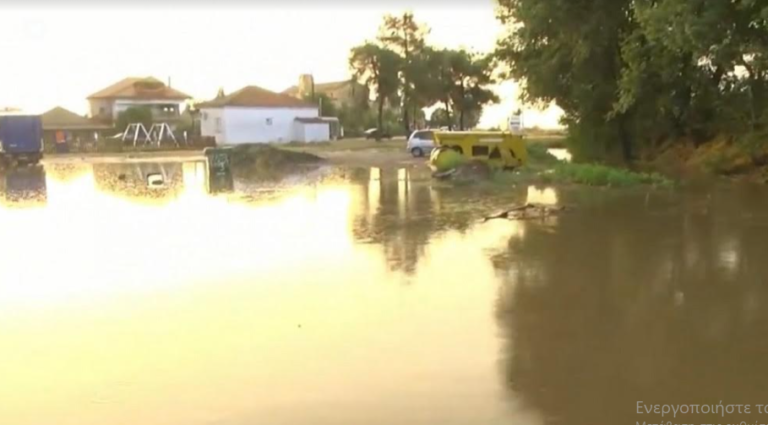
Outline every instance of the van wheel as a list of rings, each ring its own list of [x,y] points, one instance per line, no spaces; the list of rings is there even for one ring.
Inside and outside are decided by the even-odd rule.
[[[418,147],[414,147],[416,148],[411,149],[411,153],[413,156],[414,157],[423,157],[424,155],[424,153],[422,149]]]

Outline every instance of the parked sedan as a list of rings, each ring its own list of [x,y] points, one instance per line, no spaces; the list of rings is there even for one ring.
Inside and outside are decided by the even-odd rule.
[[[385,139],[391,139],[392,136],[385,130],[381,130],[377,128],[371,128],[373,129],[366,130],[364,134],[366,139],[374,139],[378,140]]]
[[[432,130],[417,130],[412,133],[407,142],[407,150],[415,157],[422,157],[431,153],[435,146],[434,141],[434,134]]]

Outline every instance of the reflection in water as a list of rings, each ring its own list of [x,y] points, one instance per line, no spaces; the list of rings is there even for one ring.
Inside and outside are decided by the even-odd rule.
[[[527,202],[533,204],[556,205],[558,204],[558,199],[556,191],[552,188],[546,188],[542,189],[532,186],[528,188]]]
[[[651,195],[607,191],[445,186],[430,179],[429,170],[418,168],[327,171],[312,184],[260,196],[257,191],[241,194],[238,188],[259,188],[260,181],[239,181],[232,195],[209,195],[208,169],[201,163],[49,166],[46,171],[47,202],[40,208],[17,210],[0,203],[0,234],[9,242],[0,247],[0,423],[16,425],[134,423],[157,425],[278,423],[285,424],[526,424],[635,423],[635,401],[705,403],[716,398],[745,403],[767,396],[759,379],[766,353],[763,331],[766,327],[763,251],[768,211],[763,190]],[[527,202],[576,204],[574,211],[551,220],[479,222],[488,212]],[[165,188],[146,189],[145,173],[164,173]]]
[[[572,159],[572,154],[567,150],[569,149],[561,148],[552,148],[548,149],[548,151],[551,155],[558,159],[562,161],[570,162]]]
[[[603,200],[585,210],[560,217],[556,232],[535,225],[527,229],[525,240],[510,239],[509,250],[495,257],[494,263],[501,274],[508,277],[500,293],[497,316],[507,341],[505,379],[511,392],[542,413],[548,424],[573,424],[659,422],[660,416],[636,415],[637,400],[649,404],[757,403],[768,398],[763,376],[768,370],[768,315],[763,308],[768,296],[765,280],[768,270],[764,259],[768,228],[767,205],[753,206],[755,193],[730,190],[707,197],[689,195],[674,199],[660,198],[647,204],[643,196]],[[686,415],[684,423],[712,423],[706,415]],[[760,415],[728,415],[731,424],[745,419],[753,423]],[[756,194],[766,200],[766,192]]]
[[[468,232],[485,210],[476,206],[452,209],[464,203],[461,196],[443,188],[432,188],[427,172],[382,170],[378,182],[365,170],[343,170],[325,183],[267,198],[216,197],[205,194],[205,173],[196,164],[136,167],[132,165],[57,168],[47,176],[49,203],[33,215],[7,214],[0,205],[0,233],[15,243],[0,246],[0,377],[0,423],[18,425],[48,423],[85,425],[109,423],[174,424],[245,423],[325,424],[460,423],[502,424],[528,415],[504,399],[496,368],[497,342],[493,322],[494,273],[485,252],[518,232],[517,224],[503,223]],[[144,189],[140,174],[166,172],[166,189]],[[461,268],[452,267],[460,257]]]
[[[3,204],[10,207],[19,207],[26,208],[45,205],[47,198],[46,176],[45,169],[41,166],[30,166],[0,170],[0,188],[2,191],[1,199]]]

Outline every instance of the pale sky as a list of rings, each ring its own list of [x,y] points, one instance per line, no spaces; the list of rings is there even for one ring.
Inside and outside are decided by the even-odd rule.
[[[60,105],[80,114],[87,113],[87,96],[127,76],[154,76],[164,81],[171,77],[172,86],[200,100],[212,98],[221,86],[229,93],[246,85],[256,85],[275,91],[281,91],[297,82],[300,73],[313,73],[316,83],[349,79],[348,59],[350,48],[375,37],[383,14],[403,12],[401,8],[383,3],[366,5],[341,4],[317,8],[288,2],[283,10],[272,6],[228,6],[217,10],[200,8],[158,7],[129,9],[83,6],[58,9],[54,6],[25,10],[20,7],[2,10],[3,23],[0,27],[0,50],[3,54],[0,69],[0,107],[13,106],[36,114]],[[426,42],[439,47],[463,47],[480,52],[492,51],[501,28],[494,16],[492,0],[474,0],[466,5],[447,3],[443,6],[428,5],[410,8],[418,21],[432,28]],[[517,106],[516,84],[508,82],[496,89],[504,102],[486,109],[481,125],[498,127]],[[546,112],[525,111],[526,125],[556,126],[558,114],[551,110]]]

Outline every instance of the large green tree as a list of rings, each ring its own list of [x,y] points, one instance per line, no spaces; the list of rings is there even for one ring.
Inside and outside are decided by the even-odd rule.
[[[525,100],[541,104],[555,103],[564,110],[564,122],[568,125],[572,138],[578,142],[579,154],[590,156],[605,154],[618,140],[624,160],[629,160],[632,155],[632,142],[628,127],[630,111],[614,113],[614,105],[618,99],[618,87],[622,69],[621,47],[624,35],[632,29],[630,7],[633,0],[594,0],[589,2],[566,0],[499,0],[498,17],[507,26],[508,32],[498,43],[497,57],[509,67],[510,76],[523,84]]]
[[[372,43],[367,43],[352,49],[349,62],[356,79],[367,86],[376,96],[378,128],[383,129],[384,104],[397,102],[400,83],[398,76],[401,65],[401,60],[397,53],[391,50]]]
[[[498,102],[498,98],[488,86],[493,83],[492,73],[493,71],[492,60],[490,56],[483,57],[471,54],[463,50],[450,52],[449,60],[450,97],[457,119],[459,130],[467,129],[467,118],[471,115],[479,117],[484,105]]]
[[[124,132],[130,124],[141,124],[148,129],[149,129],[153,122],[153,117],[151,109],[149,107],[141,106],[127,108],[125,111],[120,112],[115,123],[115,129],[120,132]]]
[[[640,0],[635,3],[633,10],[637,25],[636,29],[625,42],[623,48],[627,65],[621,88],[622,99],[620,108],[639,104],[653,92],[648,89],[661,85],[653,97],[657,99],[654,103],[668,106],[657,111],[670,115],[677,134],[691,136],[701,141],[723,132],[732,132],[739,127],[748,127],[751,131],[761,130],[766,106],[766,94],[768,50],[768,5],[754,0],[729,1],[723,0]]]
[[[768,4],[763,0],[596,0],[589,2],[562,0],[499,0],[499,17],[509,31],[499,42],[497,55],[510,69],[510,76],[522,83],[526,100],[547,104],[553,102],[563,109],[576,157],[605,158],[617,149],[628,162],[638,148],[658,148],[663,142],[692,140],[699,145],[720,136],[730,139],[768,139]]]
[[[429,30],[424,26],[416,22],[412,13],[406,12],[399,16],[385,15],[379,33],[378,39],[381,44],[400,55],[402,62],[400,69],[401,109],[404,129],[407,135],[411,129],[411,120],[416,110],[428,105],[423,104],[423,98],[418,96],[416,87],[422,80],[424,63],[422,53],[425,47],[424,37]]]
[[[498,102],[498,98],[489,86],[494,83],[493,74],[494,67],[490,56],[481,56],[470,53],[464,50],[438,49],[425,48],[422,61],[425,65],[419,81],[424,81],[416,86],[416,92],[421,98],[424,104],[430,106],[441,104],[441,114],[445,114],[445,118],[440,120],[446,121],[453,128],[464,129],[474,127],[479,119],[485,104]]]

